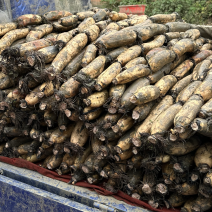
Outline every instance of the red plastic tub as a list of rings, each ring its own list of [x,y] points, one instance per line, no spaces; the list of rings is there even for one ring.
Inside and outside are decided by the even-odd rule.
[[[125,13],[128,15],[130,14],[137,15],[144,15],[145,13],[145,11],[146,5],[141,4],[139,5],[125,5],[119,6],[119,10],[121,10],[118,12]]]

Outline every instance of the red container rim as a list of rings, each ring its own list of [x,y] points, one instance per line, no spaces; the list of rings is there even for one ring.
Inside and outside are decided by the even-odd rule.
[[[136,5],[121,5],[117,7],[132,7],[143,6],[147,6],[144,4],[140,4]]]

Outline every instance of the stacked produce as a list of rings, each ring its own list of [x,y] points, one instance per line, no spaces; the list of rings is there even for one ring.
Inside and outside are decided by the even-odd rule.
[[[42,15],[22,15],[13,23],[1,24],[0,43],[1,60],[0,85],[1,92],[0,113],[0,125],[1,135],[0,154],[9,157],[19,157],[34,163],[40,162],[42,167],[56,171],[59,175],[71,173],[70,183],[74,184],[79,181],[84,180],[91,184],[103,183],[104,187],[111,192],[122,190],[134,198],[147,201],[154,209],[165,205],[167,208],[180,207],[182,212],[201,212],[212,208],[212,122],[210,117],[212,113],[212,40],[203,38],[198,29],[192,29],[189,23],[180,22],[178,13],[165,15],[161,14],[150,17],[124,14],[104,9],[93,8],[92,10],[74,14],[64,11],[53,11]]]

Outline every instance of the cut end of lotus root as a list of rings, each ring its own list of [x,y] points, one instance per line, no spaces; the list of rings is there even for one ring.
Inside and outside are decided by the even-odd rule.
[[[95,87],[95,88],[97,91],[101,91],[102,90],[102,86],[100,84],[96,84]]]
[[[119,127],[120,126],[116,125],[112,127],[112,129],[114,133],[118,133],[119,131]]]
[[[67,103],[63,102],[59,103],[59,108],[61,111],[65,111],[67,108]]]
[[[120,161],[120,157],[117,155],[114,156],[114,157],[116,161]]]
[[[107,129],[111,128],[112,124],[110,123],[106,123],[103,125],[103,129]]]
[[[116,79],[114,78],[112,81],[113,84],[116,85],[118,84],[116,83],[118,83]]]
[[[24,100],[22,100],[20,104],[20,107],[24,109],[27,108],[27,102]]]
[[[175,163],[173,166],[173,168],[176,172],[183,173],[184,171],[180,164],[179,163]]]
[[[82,87],[81,90],[81,94],[84,94],[82,95],[87,94],[89,93],[89,92],[87,88],[86,87]]]
[[[152,208],[158,208],[159,206],[159,204],[153,200],[149,200],[148,203]]]
[[[122,154],[123,153],[122,149],[118,146],[115,146],[114,149],[118,154]]]
[[[40,107],[39,105],[40,110],[45,110],[47,106],[47,103],[40,103]]]
[[[48,127],[52,127],[52,121],[50,120],[46,120],[46,123]]]
[[[69,167],[75,171],[77,170],[77,167],[73,165],[72,165]]]
[[[56,171],[58,175],[62,175],[62,171],[59,169],[56,170]]]
[[[132,199],[133,198],[140,200],[141,196],[137,193],[133,193],[132,195]]]
[[[32,138],[35,139],[37,139],[39,136],[39,134],[35,133],[33,135],[32,133]]]
[[[166,179],[164,180],[165,184],[169,185],[173,183],[170,179]]]
[[[52,168],[50,164],[47,164],[47,168],[49,169],[53,169]]]
[[[132,119],[137,120],[139,119],[140,115],[137,111],[133,111],[132,115]]]
[[[139,151],[138,151],[137,147],[133,147],[132,151],[134,155],[137,155]]]
[[[138,138],[134,138],[133,137],[132,142],[134,145],[134,146],[139,147],[140,147],[142,143],[140,139]]]
[[[65,114],[67,117],[71,117],[72,114],[70,110],[66,109],[65,112]]]
[[[202,173],[207,173],[209,171],[210,167],[209,168],[208,164],[201,164],[199,167],[199,171]]]
[[[198,131],[199,129],[199,128],[198,124],[194,122],[194,123],[191,124],[191,128],[195,131]]]
[[[44,96],[44,92],[39,92],[36,94],[38,98],[43,98]]]
[[[197,174],[192,174],[191,176],[191,180],[192,182],[196,182],[199,178]]]
[[[108,112],[112,114],[115,114],[117,111],[117,109],[113,107],[109,107],[111,108],[108,108]]]
[[[88,178],[87,179],[88,183],[90,184],[94,184],[96,181],[97,180],[91,177],[90,177]]]
[[[169,139],[171,141],[176,141],[178,138],[176,134],[171,134],[170,132]]]
[[[137,99],[137,97],[133,95],[133,96],[130,97],[130,102],[134,104],[136,103]]]
[[[185,128],[181,126],[177,126],[174,128],[176,131],[177,132],[180,134],[185,132]]]
[[[127,184],[127,187],[132,191],[134,188],[129,184]]]
[[[88,167],[84,165],[82,167],[82,171],[87,174],[91,172],[90,171]]]
[[[88,106],[92,105],[91,104],[91,100],[89,99],[83,99],[83,102]]]
[[[105,137],[102,133],[99,138],[99,140],[104,141],[107,139]]]
[[[53,150],[53,154],[56,155],[57,155],[59,151],[54,149]]]
[[[65,147],[64,148],[64,152],[69,153],[71,152],[69,148]]]
[[[152,189],[151,188],[148,184],[144,184],[142,188],[142,191],[146,194],[151,194],[152,193]]]
[[[65,125],[61,125],[60,128],[61,131],[65,131],[67,129]]]
[[[202,210],[200,205],[194,203],[191,207],[192,212],[201,212]]]
[[[168,192],[168,190],[167,186],[161,183],[156,186],[156,191],[161,194],[164,195]]]
[[[153,144],[154,144],[154,145],[158,143],[158,141],[156,137],[152,135],[148,137],[148,141]]]
[[[100,177],[101,176],[105,178],[108,178],[107,173],[106,175],[105,171],[102,170],[100,173]]]
[[[96,125],[93,129],[93,133],[96,134],[97,134],[98,130],[99,132],[99,127],[97,126]]]
[[[200,117],[198,118],[203,118],[203,119],[207,118],[207,116],[205,112],[204,111],[200,111],[198,115]]]
[[[211,179],[209,177],[205,177],[204,180],[204,184],[209,185],[211,184]]]

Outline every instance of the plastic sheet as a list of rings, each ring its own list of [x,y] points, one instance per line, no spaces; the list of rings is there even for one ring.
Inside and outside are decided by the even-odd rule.
[[[10,1],[12,18],[15,19],[20,16],[26,14],[35,14],[42,15],[47,12],[57,10],[64,10],[72,12],[77,12],[87,10],[91,7],[90,0],[71,0],[73,1],[65,0],[3,0],[6,1]]]
[[[0,0],[0,23],[6,23],[11,21],[12,19],[11,8],[10,4],[10,0]]]
[[[102,187],[97,185],[92,185],[84,181],[76,183],[77,186],[88,188],[95,191],[99,194],[107,196],[112,196],[117,199],[125,202],[131,205],[138,206],[148,209],[152,211],[161,212],[180,212],[180,210],[178,209],[168,209],[164,208],[158,209],[153,208],[145,202],[133,198],[121,191],[115,194],[111,192],[106,190]],[[36,164],[34,164],[25,160],[17,158],[9,158],[1,156],[0,157],[0,161],[6,163],[13,165],[17,167],[24,168],[39,172],[39,173],[43,175],[51,178],[54,179],[68,183],[70,180],[71,176],[69,175],[58,175],[56,172],[43,168]]]
[[[202,37],[210,39],[212,39],[212,26],[208,25],[198,25],[190,24],[191,28],[194,29],[198,29],[200,32]]]
[[[55,1],[53,0],[30,0],[32,1],[26,0],[10,0],[12,15],[13,19],[15,19],[20,16],[26,14],[37,14],[42,15],[47,12],[50,11],[55,10]]]

